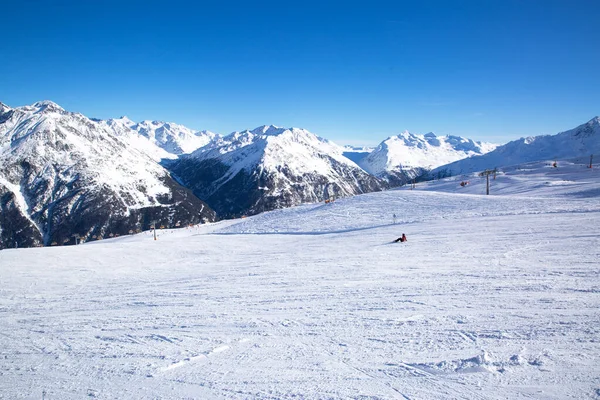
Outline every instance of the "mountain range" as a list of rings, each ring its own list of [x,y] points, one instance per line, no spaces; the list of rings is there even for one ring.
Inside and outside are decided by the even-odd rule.
[[[553,135],[544,135],[521,138],[498,147],[486,154],[455,161],[433,169],[425,175],[432,179],[471,173],[484,170],[515,165],[533,161],[546,160],[571,159],[578,158],[583,162],[594,154],[600,154],[600,117],[594,117],[588,122],[570,130]]]
[[[374,149],[343,147],[303,129],[268,125],[223,136],[207,131],[195,131],[178,124],[158,121],[133,122],[126,117],[102,120],[67,111],[51,101],[42,101],[29,106],[13,108],[0,103],[0,248],[74,243],[78,240],[87,241],[149,229],[152,225],[170,227],[214,221],[218,219],[248,215],[309,202],[331,201],[337,198],[388,189],[418,178],[447,175],[543,158],[572,157],[598,147],[598,118],[573,130],[558,135],[527,138],[500,146],[454,136],[418,135],[407,132],[386,139]]]

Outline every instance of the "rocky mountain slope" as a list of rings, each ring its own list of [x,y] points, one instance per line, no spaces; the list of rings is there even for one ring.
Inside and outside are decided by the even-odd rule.
[[[385,187],[384,183],[364,171],[343,155],[344,149],[303,129],[263,126],[256,129],[233,133],[173,162],[168,163],[168,167],[178,178],[180,182],[213,207],[220,215],[227,216],[259,213],[263,211],[286,207],[308,202],[315,202],[380,190]]]
[[[172,179],[167,171],[148,154],[131,146],[127,138],[119,135],[108,122],[89,119],[81,114],[66,111],[54,103],[47,101],[13,109],[0,103],[0,211],[0,248],[70,243],[75,241],[74,235],[78,235],[85,241],[113,235],[120,235],[140,229],[148,229],[153,220],[167,226],[215,220],[215,214],[213,210]]]
[[[571,130],[552,135],[543,135],[523,138],[507,143],[484,155],[472,157],[441,166],[433,170],[427,175],[431,178],[436,178],[459,175],[499,167],[515,165],[535,161],[579,158],[587,159],[593,154],[600,155],[600,117],[596,117],[585,123]]]

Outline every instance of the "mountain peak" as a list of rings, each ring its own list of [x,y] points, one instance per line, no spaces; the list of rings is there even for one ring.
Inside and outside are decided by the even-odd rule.
[[[140,122],[139,121],[138,125],[145,126],[156,126],[163,125],[166,123],[161,121],[155,120],[144,120]]]
[[[277,135],[281,133],[287,129],[279,127],[278,127],[274,125],[263,125],[261,126],[256,128],[250,131],[254,134],[259,135],[265,134],[270,135]]]
[[[128,126],[136,125],[135,124],[135,122],[130,119],[126,116],[122,116],[114,120],[117,121],[118,121]]]
[[[208,130],[200,130],[202,131],[197,131],[193,134],[196,136],[204,136],[215,137],[220,136],[216,133]]]
[[[5,104],[1,102],[0,103],[0,113],[1,113],[11,110],[11,107],[10,107]]]
[[[471,140],[456,136],[438,136],[431,132],[423,135],[405,131],[384,141],[371,153],[360,161],[360,166],[366,171],[374,175],[381,176],[392,174],[414,173],[420,168],[431,169],[469,156],[482,154],[494,149],[495,145],[475,143]]]
[[[563,134],[570,134],[576,137],[581,138],[588,137],[590,138],[595,137],[595,142],[597,142],[600,137],[600,117],[594,117],[586,123],[581,125],[574,129],[569,131],[563,132]]]
[[[41,111],[46,111],[44,110],[53,111],[65,111],[62,107],[55,103],[49,100],[42,100],[44,101],[40,101],[33,104],[32,107],[39,109]]]

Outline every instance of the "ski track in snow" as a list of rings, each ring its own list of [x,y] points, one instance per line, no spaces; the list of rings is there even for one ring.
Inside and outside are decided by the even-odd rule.
[[[583,190],[593,193],[600,187],[600,176],[596,170],[584,176],[573,167],[550,177],[545,169],[501,175],[492,187],[503,195],[480,196],[484,182],[474,181],[464,190],[457,185],[461,178],[419,185],[416,190],[401,189],[284,210],[192,228],[161,231],[156,242],[148,232],[79,246],[2,250],[0,258],[0,399],[150,398],[257,399],[317,398],[322,399],[415,399],[598,398],[600,384],[600,197],[572,195]],[[389,244],[404,231],[409,242]],[[563,179],[578,185],[545,184]]]

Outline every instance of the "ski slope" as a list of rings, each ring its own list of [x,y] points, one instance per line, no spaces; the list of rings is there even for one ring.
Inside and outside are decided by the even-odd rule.
[[[77,246],[2,250],[0,258],[0,399],[116,399],[255,399],[579,399],[600,397],[600,170],[560,160],[557,169],[537,162],[501,172],[491,183],[491,196],[485,196],[485,180],[475,176],[456,177],[395,190],[340,199],[328,204],[313,204],[190,228],[160,231],[155,242],[150,232]],[[404,232],[408,243],[390,243]]]

